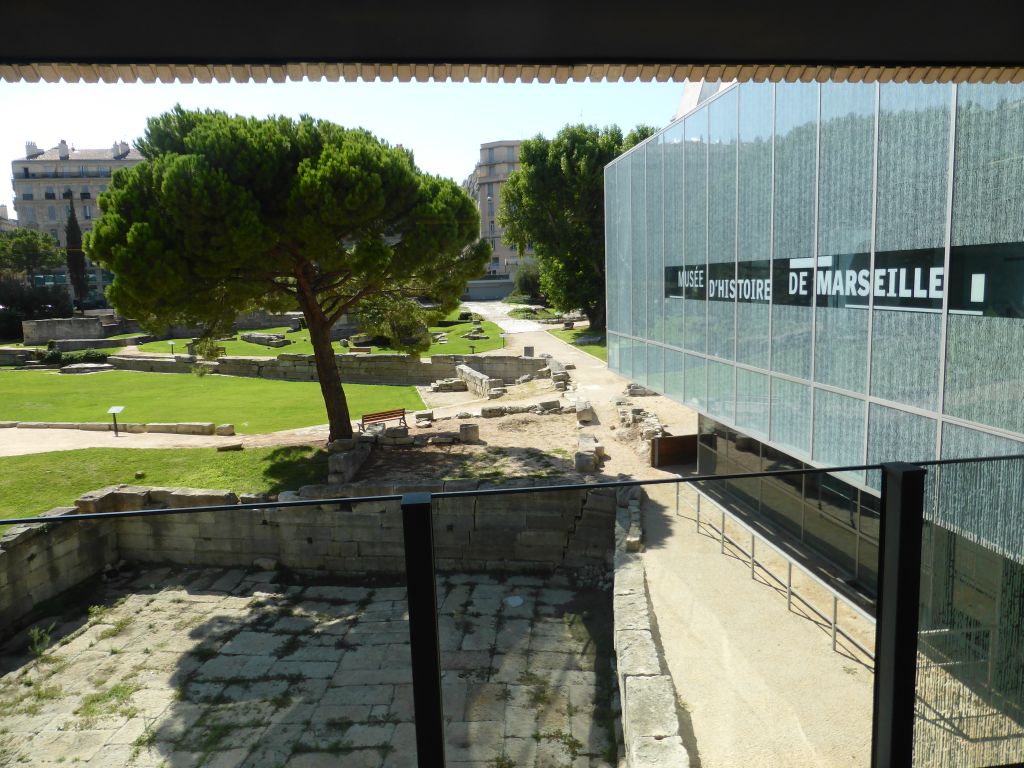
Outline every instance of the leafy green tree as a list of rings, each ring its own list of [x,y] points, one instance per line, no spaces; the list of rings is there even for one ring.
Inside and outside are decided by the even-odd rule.
[[[58,267],[63,263],[63,254],[56,241],[50,235],[26,228],[20,228],[15,230],[0,232],[0,271],[12,275],[23,275],[31,286],[34,281],[34,277],[37,272]]]
[[[363,129],[349,129],[303,115],[297,122],[285,117],[247,118],[216,111],[187,111],[178,107],[149,121],[145,135],[136,145],[147,160],[115,174],[108,192],[98,199],[103,214],[86,240],[88,257],[115,274],[107,296],[116,309],[154,330],[173,324],[203,325],[211,336],[227,331],[239,311],[259,307],[276,311],[299,304],[309,330],[332,439],[352,437],[349,413],[330,338],[330,328],[343,315],[382,305],[392,316],[412,315],[419,310],[418,297],[428,297],[445,313],[455,308],[467,279],[481,270],[488,250],[476,245],[480,219],[472,199],[453,181],[420,172],[408,150],[388,145]]]
[[[551,140],[540,136],[521,142],[520,168],[511,174],[503,187],[498,221],[505,231],[505,240],[523,253],[528,242],[532,242],[539,266],[541,291],[559,311],[582,310],[587,316],[593,329],[604,329],[605,323],[604,167],[617,156],[653,134],[656,128],[641,125],[624,137],[618,126],[602,127],[580,125],[567,125]]]
[[[88,287],[85,256],[82,247],[82,233],[78,223],[73,203],[69,203],[69,214],[67,223],[65,227],[66,243],[66,263],[69,275],[69,279],[80,311],[88,293]]]
[[[515,290],[517,293],[532,299],[539,298],[541,294],[540,277],[539,270],[536,263],[530,262],[520,264],[516,270],[514,280]]]

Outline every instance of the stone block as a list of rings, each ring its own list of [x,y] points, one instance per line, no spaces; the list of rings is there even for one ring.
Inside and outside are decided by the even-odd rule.
[[[235,435],[235,429],[233,424],[224,424],[216,426],[215,430],[215,434],[219,436],[231,436]]]
[[[623,629],[615,633],[615,646],[617,653],[618,674],[624,678],[637,675],[660,675],[661,671],[657,649],[649,630],[637,630]]]
[[[626,749],[626,762],[627,766],[650,768],[689,768],[691,764],[690,757],[680,737],[676,736],[660,738],[650,736],[636,736],[629,740]]]
[[[219,452],[243,451],[243,444],[240,442],[232,442],[216,446],[216,450]]]
[[[470,423],[464,423],[459,425],[459,438],[462,443],[474,443],[478,442],[480,438],[479,429],[479,425]]]
[[[328,467],[332,483],[347,483],[356,475],[370,454],[371,448],[369,444],[360,442],[349,451],[331,453],[328,458]]]
[[[350,439],[337,439],[328,443],[326,447],[329,452],[333,453],[349,451],[355,447],[357,443],[357,441],[354,437]]]
[[[505,408],[502,406],[496,406],[484,405],[481,409],[481,418],[491,418],[500,417],[505,415]]]
[[[632,738],[643,736],[658,738],[678,736],[679,725],[676,707],[675,691],[670,677],[659,674],[651,677],[633,676],[624,676],[623,715],[624,727],[627,726]]]
[[[589,473],[597,471],[597,460],[593,451],[575,451],[574,458],[574,467],[577,472],[584,473]]]
[[[182,508],[200,506],[208,506],[238,504],[238,498],[235,493],[228,490],[184,488],[176,488],[168,495],[167,506],[173,508]]]
[[[78,424],[78,429],[85,431],[113,431],[112,423],[100,422],[84,422]],[[120,431],[120,424],[119,429]]]
[[[587,400],[580,400],[575,405],[575,410],[577,421],[581,423],[592,423],[597,417],[591,403]]]
[[[111,486],[104,488],[82,494],[75,502],[75,505],[81,513],[88,513],[114,511],[114,504],[113,493],[117,490],[117,486]]]

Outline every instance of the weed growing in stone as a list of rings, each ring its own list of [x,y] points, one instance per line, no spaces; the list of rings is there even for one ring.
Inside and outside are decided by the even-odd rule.
[[[106,639],[117,636],[133,623],[134,619],[130,616],[126,616],[119,619],[111,626],[104,630],[98,635],[99,639]]]
[[[29,628],[29,649],[36,658],[42,657],[50,645],[51,638],[51,634],[56,625],[56,622],[50,624],[48,628],[36,627]]]
[[[114,685],[106,691],[86,695],[78,708],[73,712],[84,720],[87,724],[99,717],[116,714],[121,716],[130,718],[137,714],[137,710],[130,702],[131,696],[142,688],[139,684],[122,682]]]
[[[517,768],[517,763],[505,753],[503,753],[490,762],[490,768]]]

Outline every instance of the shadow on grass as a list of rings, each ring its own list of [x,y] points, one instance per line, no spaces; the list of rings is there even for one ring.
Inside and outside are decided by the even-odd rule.
[[[310,456],[310,446],[299,445],[278,447],[264,458],[265,465],[263,475],[267,482],[266,492],[274,494],[287,490],[294,490],[304,485],[325,482],[328,474],[328,451],[319,448]]]

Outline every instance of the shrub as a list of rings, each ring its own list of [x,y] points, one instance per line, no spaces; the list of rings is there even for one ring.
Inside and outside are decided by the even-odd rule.
[[[39,360],[45,364],[68,365],[82,363],[105,363],[107,358],[107,353],[94,349],[90,349],[68,352],[62,352],[51,342],[46,351],[37,355]]]

